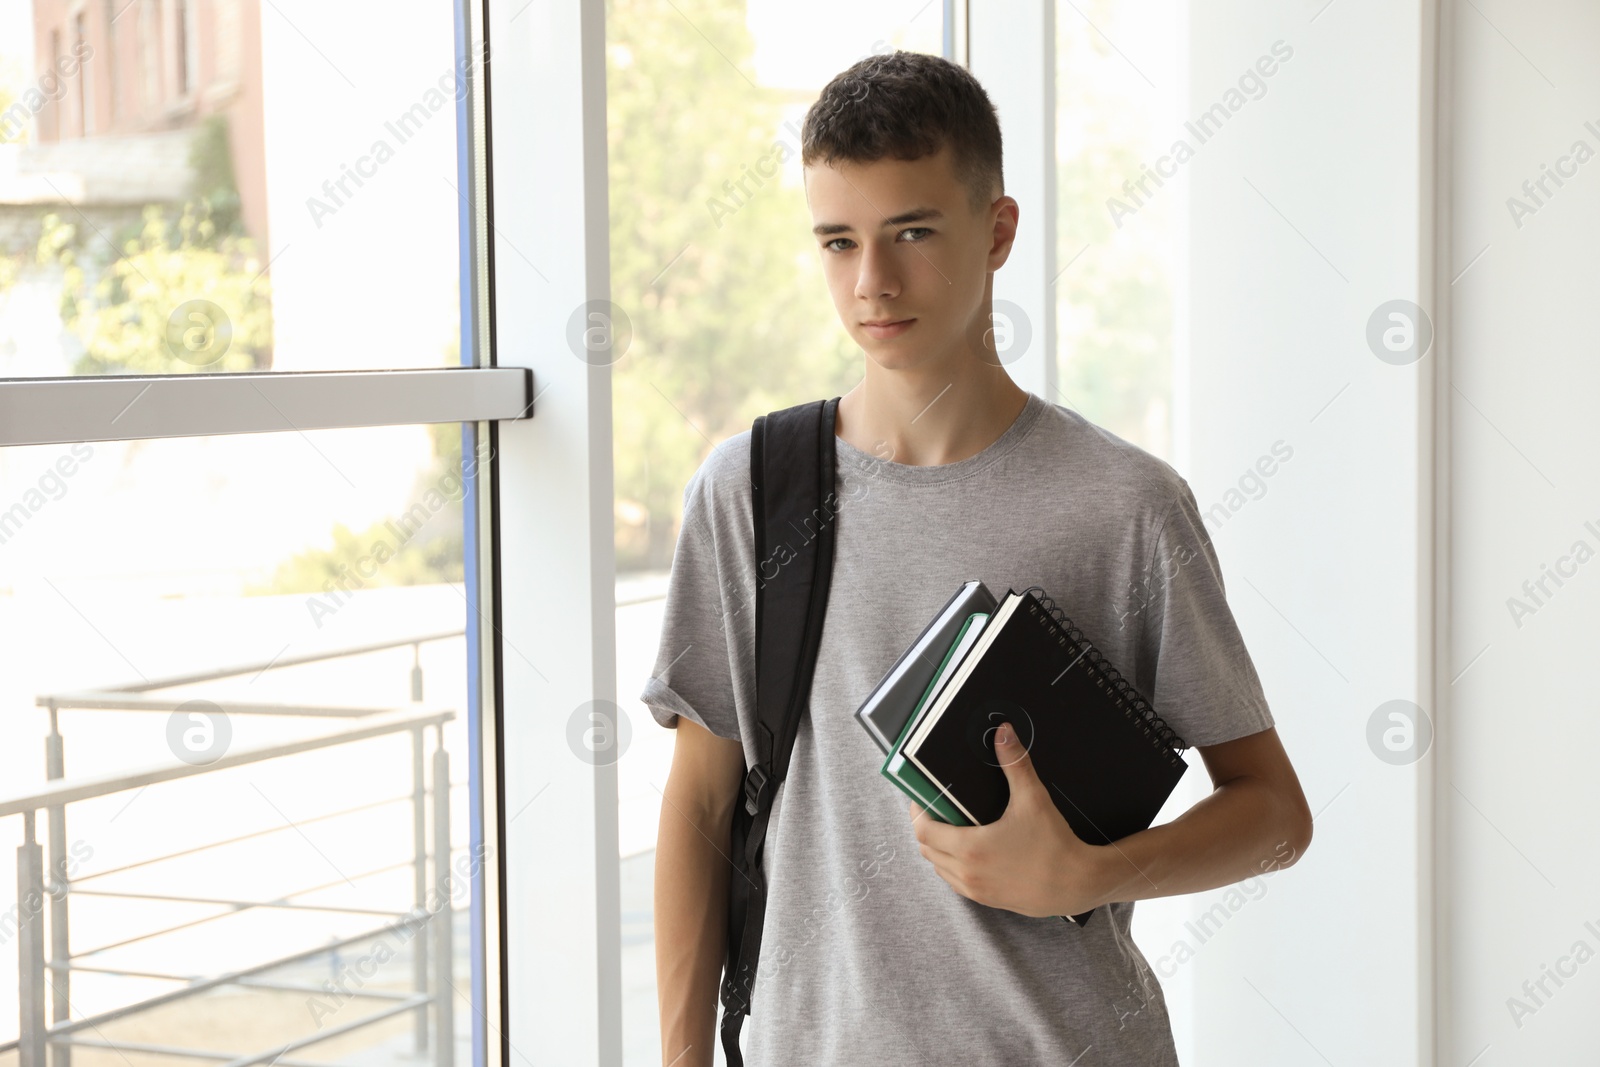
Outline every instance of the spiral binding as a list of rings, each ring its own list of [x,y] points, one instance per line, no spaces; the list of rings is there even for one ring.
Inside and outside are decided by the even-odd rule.
[[[1149,703],[1098,650],[1045,592],[1042,586],[1032,585],[1022,591],[1023,595],[1033,594],[1033,598],[1046,614],[1040,619],[1055,632],[1056,627],[1050,620],[1059,623],[1064,636],[1074,644],[1083,659],[1087,660],[1096,676],[1095,683],[1099,688],[1112,690],[1118,706],[1147,736],[1159,743],[1175,765],[1182,762],[1181,753],[1189,747],[1161,717]]]

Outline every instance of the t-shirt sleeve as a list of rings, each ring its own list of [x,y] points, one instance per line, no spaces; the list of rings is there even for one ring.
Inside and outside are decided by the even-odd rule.
[[[1156,658],[1155,683],[1150,698],[1155,709],[1191,748],[1220,743],[1264,730],[1274,725],[1260,682],[1226,598],[1219,559],[1188,483],[1180,478],[1178,496],[1166,513],[1149,567],[1154,609],[1147,615],[1145,639],[1153,643]]]
[[[676,727],[678,716],[686,717],[718,737],[740,739],[736,697],[735,666],[730,651],[730,632],[736,642],[743,629],[742,599],[737,581],[724,575],[721,560],[739,547],[729,542],[736,527],[730,516],[717,516],[713,500],[715,495],[708,466],[701,466],[684,490],[683,518],[669,574],[658,653],[640,698],[656,721],[666,727]]]

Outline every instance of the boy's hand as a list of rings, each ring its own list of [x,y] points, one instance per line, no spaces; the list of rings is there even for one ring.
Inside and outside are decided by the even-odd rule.
[[[997,729],[995,751],[1008,780],[1010,797],[1001,819],[983,826],[957,827],[926,816],[915,802],[909,808],[920,851],[954,890],[978,903],[1036,917],[1077,914],[1105,904],[1106,847],[1088,844],[1076,836],[1056,806],[1009,722]]]

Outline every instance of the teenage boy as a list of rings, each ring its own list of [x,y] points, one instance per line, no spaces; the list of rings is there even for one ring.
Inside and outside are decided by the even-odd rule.
[[[832,80],[808,114],[801,135],[806,191],[825,278],[842,324],[866,354],[864,378],[839,400],[835,565],[810,698],[764,844],[768,891],[763,947],[746,1026],[747,1065],[1177,1064],[1161,988],[1129,933],[1134,900],[1211,890],[1295,861],[1311,841],[1311,816],[1226,599],[1218,560],[1189,485],[1167,464],[1071,411],[1016,386],[1000,364],[990,328],[992,276],[1006,261],[1018,228],[1018,201],[1003,194],[1000,127],[988,96],[966,69],[934,56],[902,52],[866,58]],[[1017,742],[1001,727],[994,741],[1012,793],[1001,820],[965,828],[935,822],[879,775],[880,754],[852,713],[960,582],[979,577],[994,591],[1040,584],[1202,758],[1214,789],[1178,818],[1101,847],[1075,837]],[[752,507],[747,430],[716,447],[687,484],[657,663],[640,699],[678,736],[662,809],[655,869],[655,930],[663,1064],[711,1066],[725,936],[730,818],[754,744]],[[1098,909],[1082,928],[1056,917]]]

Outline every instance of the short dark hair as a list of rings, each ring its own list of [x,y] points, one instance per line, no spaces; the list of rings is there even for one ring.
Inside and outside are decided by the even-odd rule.
[[[807,113],[802,130],[802,164],[869,163],[890,157],[909,161],[935,154],[944,146],[950,146],[954,175],[967,189],[974,214],[990,205],[997,189],[1003,194],[1002,139],[996,109],[978,80],[964,67],[936,55],[898,50],[892,53],[867,56],[833,78]]]

